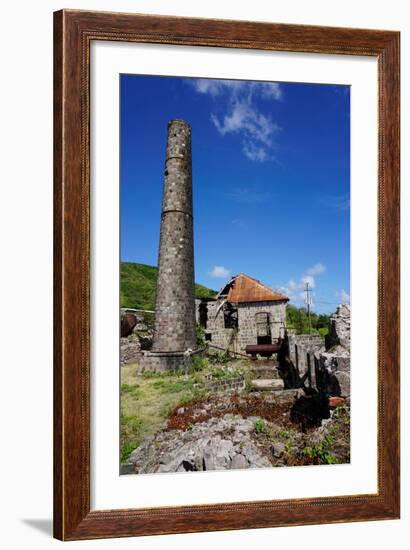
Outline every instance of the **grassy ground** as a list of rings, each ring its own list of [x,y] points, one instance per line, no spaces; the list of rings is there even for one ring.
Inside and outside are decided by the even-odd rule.
[[[206,380],[211,371],[210,365],[207,360],[199,360],[194,366],[194,371],[188,374],[180,373],[137,374],[137,365],[128,365],[121,367],[121,462],[125,461],[133,450],[139,446],[144,437],[152,435],[159,430],[164,423],[172,409],[178,405],[182,405],[194,399],[207,397]],[[213,366],[212,371],[214,378],[234,377],[244,370],[244,364],[240,361],[232,364],[227,368],[223,366]]]
[[[175,376],[159,377],[146,377],[136,374],[136,365],[127,365],[122,368],[121,401],[121,460],[124,461],[129,455],[141,442],[145,436],[153,435],[162,425],[170,411],[179,403],[193,398],[195,393],[194,384],[192,377]]]
[[[229,397],[218,397],[209,393],[206,386],[210,376],[214,379],[236,378],[239,374],[244,376],[246,383],[250,375],[248,360],[232,361],[226,364],[217,360],[211,365],[208,359],[196,358],[192,369],[189,374],[179,373],[149,373],[137,374],[137,365],[128,365],[121,367],[121,461],[126,462],[131,452],[140,445],[145,437],[154,435],[169,421],[174,429],[187,429],[186,425],[206,419],[192,414],[195,408],[201,409],[205,403],[212,408],[207,412],[208,416],[219,416],[228,413],[244,416],[260,416],[255,425],[255,433],[261,446],[266,448],[266,454],[271,456],[272,448],[281,443],[283,451],[280,460],[281,464],[291,466],[311,464],[329,464],[350,462],[350,411],[342,405],[335,413],[332,422],[318,440],[311,440],[311,432],[302,435],[299,428],[290,423],[290,406],[273,406],[265,398],[245,391],[240,400],[234,395]],[[176,414],[175,409],[183,405],[185,410],[183,414]]]

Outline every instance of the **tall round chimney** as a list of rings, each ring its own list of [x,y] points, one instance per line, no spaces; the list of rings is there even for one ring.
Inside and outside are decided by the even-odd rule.
[[[168,132],[162,205],[156,298],[155,326],[152,351],[155,355],[157,351],[162,355],[180,353],[196,349],[196,331],[194,283],[193,215],[192,194],[191,128],[184,120],[171,120],[168,124]],[[174,357],[169,363],[169,368],[174,368],[177,362]]]

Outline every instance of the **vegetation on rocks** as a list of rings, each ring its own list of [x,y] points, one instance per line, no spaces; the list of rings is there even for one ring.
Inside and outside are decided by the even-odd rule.
[[[283,402],[271,391],[249,391],[249,383],[242,392],[215,393],[209,390],[209,384],[235,379],[240,376],[247,380],[255,366],[254,362],[223,357],[224,362],[218,362],[218,356],[194,356],[193,367],[189,372],[137,373],[137,365],[126,365],[121,368],[121,459],[122,463],[135,459],[141,468],[141,472],[156,471],[178,471],[175,456],[181,457],[186,471],[217,468],[248,468],[256,465],[289,466],[316,464],[334,464],[350,462],[350,411],[346,405],[341,405],[331,412],[329,419],[302,431],[301,424],[292,421],[292,406],[299,390],[288,390],[293,394]],[[244,439],[244,452],[240,443],[242,432]],[[216,458],[221,454],[226,458],[220,462]],[[256,366],[256,371],[266,369]]]

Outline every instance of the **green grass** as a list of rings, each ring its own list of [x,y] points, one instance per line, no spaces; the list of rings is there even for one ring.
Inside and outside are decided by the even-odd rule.
[[[121,368],[121,461],[125,462],[132,451],[140,445],[144,437],[155,434],[164,424],[171,410],[179,404],[183,404],[202,394],[203,389],[198,381],[196,372],[188,376],[182,374],[168,373],[136,375],[136,365],[126,365]]]
[[[141,391],[139,386],[138,384],[134,385],[126,384],[122,384],[121,389],[122,394],[129,394],[133,397],[138,399],[141,395]]]
[[[142,434],[143,419],[135,415],[127,415],[121,414],[121,462],[125,462],[133,450],[139,446],[141,440]]]
[[[170,380],[165,379],[157,380],[153,382],[153,388],[158,389],[164,394],[173,393],[179,393],[185,391],[192,391],[194,382],[191,378],[183,379],[183,378],[175,380],[171,378]]]
[[[153,435],[165,425],[168,415],[175,407],[183,406],[194,399],[205,399],[209,396],[208,383],[210,374],[217,374],[219,378],[236,376],[249,370],[249,364],[242,361],[233,360],[229,365],[212,366],[206,357],[196,356],[193,369],[187,374],[181,371],[175,371],[156,373],[145,372],[137,375],[137,365],[126,365],[121,368],[121,459],[124,463],[132,451],[140,445],[145,437]]]
[[[157,276],[157,267],[137,263],[125,262],[121,262],[121,270],[120,274],[121,280],[121,285],[120,297],[121,307],[125,307],[137,309],[154,310],[155,306],[155,292]],[[216,291],[210,289],[199,284],[195,284],[195,294],[196,298],[208,298],[215,295]]]
[[[273,435],[278,438],[284,440],[288,440],[291,436],[292,434],[287,430],[279,427],[275,429]]]

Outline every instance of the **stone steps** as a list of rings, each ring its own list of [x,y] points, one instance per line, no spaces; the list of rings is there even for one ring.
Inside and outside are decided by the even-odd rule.
[[[250,382],[251,388],[258,391],[278,391],[284,389],[284,383],[282,379],[264,378],[266,379],[255,379]]]
[[[253,366],[250,368],[250,372],[253,377],[253,379],[250,384],[252,389],[256,391],[280,391],[284,390],[284,383],[278,372],[277,363],[272,364],[272,362],[266,361],[258,361],[258,366]]]
[[[281,378],[280,377],[277,368],[274,366],[264,366],[262,367],[254,367],[250,369],[250,372],[255,379],[273,379],[277,380]]]

